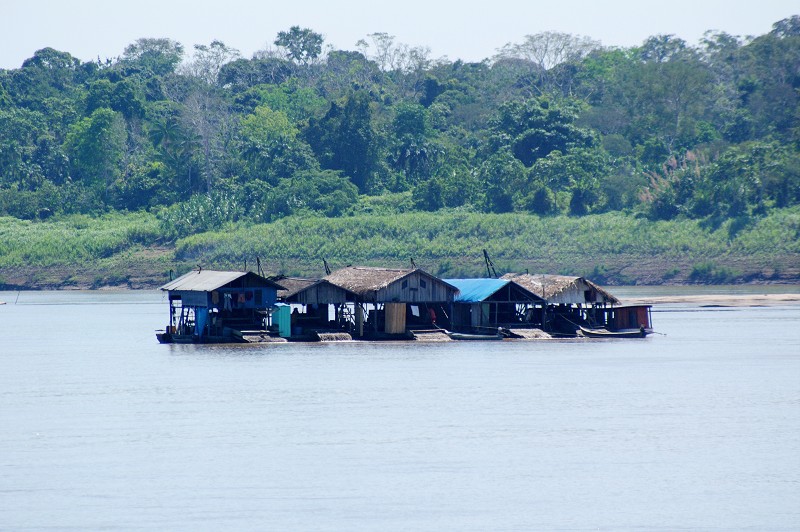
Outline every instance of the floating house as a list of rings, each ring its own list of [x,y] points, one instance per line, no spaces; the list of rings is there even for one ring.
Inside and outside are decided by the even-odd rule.
[[[513,280],[547,301],[547,310],[544,321],[545,329],[562,335],[604,336],[618,336],[622,337],[645,336],[652,331],[651,305],[621,306],[620,300],[604,289],[585,278],[559,275],[520,274],[510,273],[502,276],[503,279]]]
[[[458,291],[456,287],[420,269],[395,269],[351,266],[336,271],[325,277],[325,280],[355,295],[355,335],[359,337],[384,338],[395,338],[408,335],[410,328],[430,327],[436,324],[438,320],[447,319],[449,308]]]
[[[443,279],[449,284],[456,287],[459,291],[453,302],[451,316],[451,326],[453,330],[477,333],[494,333],[500,328],[510,329],[521,328],[542,327],[545,309],[548,303],[545,299],[512,280],[505,279],[484,278],[480,279]]]
[[[514,281],[545,300],[551,305],[605,305],[620,304],[619,300],[609,292],[585,278],[569,276],[544,274],[529,274],[509,273],[502,276],[501,279]]]
[[[277,291],[285,288],[277,283],[251,272],[201,270],[190,272],[162,286],[160,290],[168,292],[169,306],[169,323],[166,329],[156,335],[161,343],[203,343],[269,341],[271,337],[268,329],[271,310],[277,299]]]
[[[280,329],[279,336],[297,340],[315,341],[324,340],[345,340],[350,339],[355,326],[354,309],[358,296],[347,289],[337,286],[325,279],[313,279],[294,277],[279,276],[270,278],[285,288],[278,291],[278,297],[281,303],[277,311],[282,315],[288,313],[288,326]]]

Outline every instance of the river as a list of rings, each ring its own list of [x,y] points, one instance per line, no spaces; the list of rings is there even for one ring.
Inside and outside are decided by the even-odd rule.
[[[725,308],[680,304],[657,306],[652,313],[657,334],[638,340],[512,341],[508,342],[273,344],[262,346],[187,346],[158,344],[153,333],[167,322],[167,305],[161,293],[143,292],[0,292],[0,405],[0,529],[5,530],[475,530],[800,530],[800,305]],[[621,292],[642,296],[641,288]]]

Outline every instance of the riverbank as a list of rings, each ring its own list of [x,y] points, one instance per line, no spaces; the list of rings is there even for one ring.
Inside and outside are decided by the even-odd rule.
[[[450,212],[351,216],[338,218],[290,217],[267,224],[237,223],[216,231],[181,236],[167,234],[154,213],[116,213],[94,218],[76,215],[38,223],[0,217],[0,290],[45,289],[155,288],[194,267],[232,270],[255,269],[257,260],[265,273],[305,277],[324,277],[323,259],[335,268],[350,264],[391,267],[409,267],[412,263],[438,277],[481,277],[487,275],[482,250],[487,250],[498,272],[535,272],[582,276],[606,286],[635,285],[661,286],[670,285],[769,284],[800,283],[800,211],[796,208],[777,211],[743,225],[727,221],[716,224],[694,220],[655,222],[615,212],[581,217],[540,217],[523,213],[489,214]]]
[[[760,307],[794,305],[800,304],[800,293],[792,293],[780,294],[774,293],[772,294],[718,294],[688,295],[678,295],[647,297],[630,297],[622,299],[623,304],[635,305],[640,304],[650,304],[657,306],[671,304],[684,304],[705,307]]]

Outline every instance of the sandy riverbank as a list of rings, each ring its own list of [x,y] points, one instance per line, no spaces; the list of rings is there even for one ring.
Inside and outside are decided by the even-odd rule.
[[[728,295],[722,294],[661,296],[642,298],[626,298],[622,299],[622,304],[651,304],[655,305],[670,304],[690,304],[700,306],[744,307],[793,305],[800,304],[800,294],[795,293],[791,294],[734,294]]]

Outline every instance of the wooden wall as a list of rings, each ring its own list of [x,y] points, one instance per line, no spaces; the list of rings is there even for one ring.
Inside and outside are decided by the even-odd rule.
[[[386,303],[384,307],[385,309],[385,332],[388,334],[401,334],[405,332],[406,326],[406,303]]]
[[[342,304],[348,302],[348,293],[341,288],[329,283],[319,283],[297,293],[295,297],[291,298],[293,302],[305,305],[318,304]]]
[[[450,302],[454,300],[455,289],[438,279],[416,272],[414,272],[407,276],[378,291],[376,295],[376,302],[396,302],[417,303]]]

